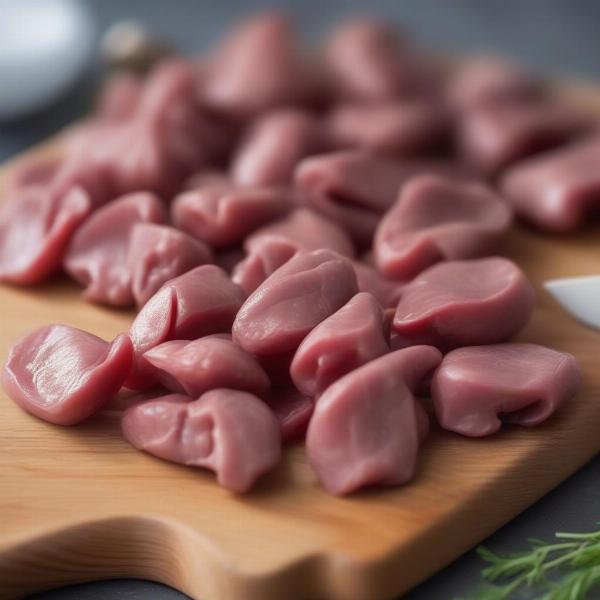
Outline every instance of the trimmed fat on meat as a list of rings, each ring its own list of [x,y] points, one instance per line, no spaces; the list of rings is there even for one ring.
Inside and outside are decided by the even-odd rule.
[[[543,422],[579,390],[581,383],[580,371],[576,360],[572,355],[534,344],[510,343],[495,345],[460,348],[447,354],[432,379],[431,392],[437,418],[443,428],[471,437],[490,435],[499,430],[503,422],[512,423],[530,427]]]
[[[226,389],[208,391],[196,400],[184,395],[172,395],[159,398],[133,406],[125,411],[122,418],[123,437],[135,447],[163,459],[190,466],[207,468],[215,472],[219,483],[234,492],[239,493],[249,490],[258,478],[276,466],[281,457],[281,440],[278,422],[272,412],[261,400],[246,392]]]

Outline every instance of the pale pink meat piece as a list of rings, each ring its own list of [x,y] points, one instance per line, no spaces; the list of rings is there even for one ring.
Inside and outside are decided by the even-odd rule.
[[[357,278],[358,288],[360,292],[367,292],[373,295],[383,308],[395,307],[400,299],[403,286],[396,281],[384,279],[375,269],[365,262],[353,261],[354,270]]]
[[[596,135],[589,138],[518,163],[506,171],[501,181],[501,189],[516,211],[517,215],[543,230],[558,232],[573,231],[583,224],[587,214],[600,206],[600,136]]]
[[[127,258],[127,267],[131,275],[131,290],[136,303],[139,307],[143,306],[160,288],[164,283],[200,265],[214,262],[214,258],[211,248],[202,242],[173,227],[144,222],[135,223],[131,231]]]
[[[437,419],[443,428],[467,436],[475,437],[489,435],[499,430],[503,422],[516,424],[528,427],[537,425],[547,419],[566,401],[577,393],[581,385],[581,377],[577,360],[572,355],[534,344],[518,343],[508,343],[495,345],[460,348],[446,355],[433,377],[431,389]]]
[[[233,338],[247,351],[263,356],[282,354],[295,350],[302,340],[315,326],[337,310],[358,292],[356,278],[351,261],[329,250],[316,250],[299,252],[269,277],[246,301],[238,312],[233,325]]]
[[[156,368],[159,381],[168,389],[196,397],[209,390],[221,388],[239,389],[263,396],[270,386],[269,378],[256,358],[231,340],[229,336],[217,334],[190,341],[176,340],[165,342],[153,348],[144,354],[144,359]]]
[[[407,42],[397,31],[383,22],[372,19],[361,18],[348,21],[337,28],[330,37],[325,49],[325,62],[331,74],[333,92],[338,98],[370,102],[421,94],[431,90],[432,84],[430,66],[417,56]]]
[[[135,447],[163,459],[189,466],[206,468],[215,472],[220,485],[236,493],[247,492],[260,476],[274,468],[281,459],[281,438],[276,418],[263,402],[251,394],[239,390],[220,389],[207,392],[195,401],[187,396],[174,394],[139,404],[130,408],[123,414],[121,425],[124,438]]]
[[[132,272],[127,257],[133,228],[138,223],[165,223],[167,219],[166,211],[161,201],[154,194],[147,192],[137,192],[123,197],[95,211],[78,229],[72,239],[64,259],[64,268],[72,277],[86,287],[82,295],[89,300],[119,306],[127,306],[132,304],[134,299],[132,288]]]
[[[424,343],[433,345],[445,350],[468,345],[489,344],[506,341],[521,330],[530,318],[535,302],[535,295],[532,285],[516,264],[506,258],[492,257],[483,259],[443,262],[426,270],[405,286],[393,320],[393,328],[397,334],[413,343]]]
[[[581,112],[557,102],[544,99],[532,101],[523,101],[483,104],[467,111],[459,121],[457,140],[460,154],[466,162],[485,174],[492,175],[521,159],[561,145],[581,134],[592,125],[590,118]]]
[[[22,285],[31,285],[44,281],[59,269],[72,235],[92,210],[92,203],[88,194],[82,187],[74,187],[63,196],[54,197],[40,187],[32,186],[20,190],[13,195],[5,197],[0,207],[0,280]]]
[[[270,392],[264,399],[273,412],[279,423],[283,442],[292,442],[303,438],[305,434],[314,410],[315,403],[314,399],[304,395],[292,386],[282,386],[272,388]]]
[[[234,156],[231,168],[232,178],[237,184],[244,186],[261,186],[288,185],[292,183],[293,173],[297,163],[306,156],[324,151],[329,146],[326,135],[318,118],[310,113],[296,109],[281,109],[266,114],[253,124]]]
[[[295,172],[294,183],[299,192],[301,201],[341,225],[352,237],[356,243],[362,246],[369,246],[381,216],[393,205],[403,184],[416,174],[433,173],[460,179],[470,176],[462,167],[447,161],[419,160],[394,160],[388,157],[376,156],[364,151],[356,150],[336,152],[308,158],[300,162]]]
[[[335,223],[313,211],[303,208],[298,208],[282,218],[258,229],[245,240],[244,245],[248,255],[234,267],[232,279],[248,293],[252,292],[269,276],[300,250],[330,249],[341,255],[351,257],[355,254],[352,242],[343,229]]]
[[[248,294],[253,292],[274,272],[298,252],[298,248],[290,241],[284,238],[265,238],[262,242],[253,245],[252,251],[236,264],[231,272],[232,280]]]
[[[294,383],[300,392],[310,397],[318,397],[333,383],[349,372],[390,351],[386,338],[382,308],[376,299],[370,294],[362,292],[356,295],[346,304],[315,327],[304,339],[298,348],[291,364],[290,372]]]
[[[266,13],[249,18],[238,25],[221,43],[209,65],[202,92],[203,101],[213,110],[234,118],[244,119],[277,107],[287,105],[300,105],[311,101],[315,95],[313,74],[296,47],[291,24],[285,16],[275,13]]]
[[[2,189],[4,198],[9,198],[13,194],[24,188],[28,188],[48,185],[61,166],[62,160],[58,157],[50,157],[39,159],[31,159],[17,165],[9,171],[3,183]]]
[[[143,92],[143,82],[141,78],[135,74],[124,72],[118,72],[108,78],[102,87],[96,109],[97,117],[111,121],[120,121],[133,117]]]
[[[543,94],[543,89],[540,81],[525,70],[504,58],[483,55],[462,61],[452,75],[447,92],[449,100],[455,107],[461,110],[466,110],[481,104],[495,104],[535,98],[540,98]]]
[[[380,154],[399,156],[408,156],[441,151],[448,147],[450,128],[449,113],[437,102],[420,99],[370,104],[343,104],[334,109],[327,118],[326,124],[330,131],[334,144],[340,147],[351,148],[360,148]]]
[[[420,176],[413,179],[403,187],[395,204],[379,223],[374,242],[374,255],[378,270],[386,277],[401,280],[410,279],[429,266],[444,259],[460,259],[484,256],[496,250],[507,233],[512,221],[512,211],[509,205],[489,187],[478,183],[461,183],[434,176]]]
[[[213,175],[202,180],[196,179],[196,187],[176,196],[171,208],[172,219],[176,226],[214,247],[223,248],[239,243],[248,234],[265,223],[284,213],[291,205],[290,193],[286,189],[271,187],[240,187],[233,184],[226,178]]]
[[[131,389],[149,389],[156,381],[154,369],[143,356],[145,352],[166,341],[195,339],[209,334],[229,331],[236,315],[246,296],[242,289],[233,283],[222,269],[214,265],[202,265],[167,282],[141,309],[130,328],[130,335],[134,345],[135,356],[134,367],[125,385]]]
[[[441,354],[437,349],[427,346],[414,346],[384,355],[349,373],[330,386],[317,402],[307,433],[306,443],[309,460],[323,486],[331,494],[344,495],[363,487],[378,485],[402,485],[414,476],[420,440],[425,431],[422,409],[416,402],[413,392],[421,380],[441,362]]]
[[[27,335],[13,345],[10,351],[2,373],[2,383],[8,395],[24,410],[48,422],[63,425],[76,424],[89,417],[99,410],[117,394],[129,373],[132,363],[133,353],[131,339],[125,334],[120,334],[110,343],[92,334],[66,325],[55,324],[42,327]]]

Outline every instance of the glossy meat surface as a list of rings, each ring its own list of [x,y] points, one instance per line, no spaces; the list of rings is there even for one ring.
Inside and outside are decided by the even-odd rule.
[[[175,392],[181,392],[196,398],[203,393],[212,389],[224,388],[244,390],[262,397],[270,386],[269,378],[256,358],[236,344],[226,335],[217,334],[190,341],[176,340],[165,342],[153,348],[144,354],[144,359],[157,369],[158,380],[167,388]]]
[[[307,434],[307,451],[310,462],[326,490],[334,495],[343,495],[367,486],[404,484],[413,477],[416,467],[419,444],[425,428],[421,406],[417,408],[413,392],[421,379],[438,366],[442,356],[439,351],[429,346],[415,346],[382,356],[351,372],[328,388],[318,401]]]
[[[374,253],[377,268],[385,277],[407,281],[432,264],[447,259],[453,260],[477,257],[492,253],[499,245],[511,225],[512,213],[510,206],[490,188],[482,184],[453,182],[436,176],[420,176],[413,179],[403,187],[395,204],[380,222],[375,236]]]
[[[316,250],[311,252],[303,251],[299,252],[269,277],[246,301],[237,314],[233,327],[233,338],[247,351],[260,355],[283,354],[296,349],[304,337],[318,324],[342,306],[358,291],[353,267],[349,260],[329,250]]]
[[[386,338],[383,311],[377,300],[370,294],[362,292],[356,295],[345,305],[315,327],[301,343],[291,364],[290,372],[295,385],[304,394],[310,397],[318,397],[334,382],[349,372],[390,351]]]
[[[508,340],[522,329],[529,319],[533,310],[535,299],[533,287],[521,270],[510,260],[498,257],[473,260],[443,262],[426,270],[405,286],[393,320],[393,329],[402,338],[414,343],[428,343],[445,350],[467,345],[489,344]]]
[[[56,324],[43,327],[23,337],[12,346],[2,372],[2,383],[8,395],[24,410],[48,422],[63,425],[72,425],[80,422],[97,412],[116,395],[129,373],[132,363],[133,353],[131,340],[123,333],[110,343],[90,333],[65,325]]]
[[[209,391],[196,400],[184,395],[170,395],[133,406],[124,413],[121,424],[124,437],[135,447],[163,459],[193,467],[203,467],[215,472],[220,485],[236,493],[247,492],[260,476],[269,471],[279,462],[281,455],[281,441],[278,423],[269,408],[260,400],[249,393],[235,390],[220,389]]]
[[[433,378],[431,390],[437,418],[443,428],[468,436],[475,437],[489,435],[499,430],[503,422],[517,424],[529,427],[537,425],[548,418],[566,401],[576,394],[581,385],[581,377],[577,361],[572,355],[534,344],[510,343],[494,345],[460,348],[446,355]]]

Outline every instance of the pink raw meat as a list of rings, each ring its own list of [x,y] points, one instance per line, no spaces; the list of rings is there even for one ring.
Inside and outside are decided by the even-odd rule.
[[[433,378],[431,390],[437,418],[443,428],[468,436],[475,437],[489,435],[499,430],[503,422],[513,423],[529,427],[534,426],[545,420],[565,402],[577,393],[581,385],[581,377],[577,360],[572,355],[534,344],[508,343],[495,345],[460,348],[446,355]]]
[[[49,157],[51,158],[31,159],[17,165],[9,171],[3,184],[2,190],[4,198],[10,199],[10,196],[25,188],[29,188],[41,186],[45,187],[50,183],[62,164],[62,160],[57,157]]]
[[[506,172],[501,182],[501,187],[504,194],[510,201],[518,215],[543,230],[558,232],[573,231],[583,224],[588,213],[600,206],[600,136],[596,135],[587,139],[518,163]]]
[[[586,130],[591,124],[589,117],[573,108],[546,99],[484,104],[468,110],[460,121],[458,129],[458,144],[460,153],[465,161],[484,173],[492,175],[523,158],[563,144]]]
[[[359,292],[367,292],[373,295],[378,301],[383,308],[394,307],[396,306],[400,298],[403,286],[396,281],[384,279],[374,268],[364,262],[352,261],[357,279]]]
[[[302,104],[312,100],[314,95],[313,77],[295,46],[294,33],[288,19],[278,13],[267,13],[249,18],[236,27],[219,46],[209,66],[203,90],[203,100],[213,110],[234,118],[247,118],[280,106]]]
[[[55,324],[43,327],[27,335],[12,346],[3,370],[2,383],[7,393],[21,408],[42,419],[55,424],[68,425],[79,423],[99,410],[116,395],[130,371],[133,356],[132,343],[127,334],[121,334],[109,343],[94,335],[66,325]]]
[[[150,388],[155,382],[154,370],[142,355],[149,350],[162,343],[173,339],[186,340],[198,338],[209,334],[229,331],[236,315],[245,298],[244,292],[232,282],[224,271],[215,265],[203,265],[169,281],[149,300],[139,312],[130,329],[130,333],[134,346],[135,358],[133,370],[125,385],[129,388],[142,390]]]
[[[449,86],[448,93],[449,101],[457,108],[463,110],[469,109],[477,105],[488,104],[496,104],[542,97],[542,87],[537,79],[517,65],[503,58],[483,55],[466,60],[461,60],[460,66],[453,73]]]
[[[308,209],[298,208],[285,217],[257,230],[246,239],[244,246],[248,254],[234,269],[232,277],[248,294],[254,291],[263,281],[301,249],[310,250],[323,248],[332,250],[342,255],[350,257],[354,256],[354,249],[351,241],[342,228],[328,219]]]
[[[530,318],[535,302],[535,294],[532,286],[521,270],[511,261],[505,258],[493,257],[485,259],[443,262],[426,270],[405,286],[394,317],[393,328],[401,337],[413,343],[428,343],[445,350],[467,345],[488,344],[505,341],[520,331]]]
[[[306,336],[298,348],[291,364],[290,372],[294,383],[300,392],[310,397],[318,397],[333,383],[349,372],[390,351],[386,338],[382,308],[374,297],[367,293],[359,293],[341,308],[319,324]]]
[[[162,203],[154,194],[147,192],[137,192],[123,197],[97,210],[79,228],[73,237],[64,260],[65,270],[74,278],[86,287],[83,294],[86,299],[118,306],[127,306],[133,304],[132,281],[132,272],[127,260],[132,231],[136,223],[165,223],[167,219],[166,211]]]
[[[376,20],[363,18],[350,20],[336,29],[331,36],[326,47],[325,60],[331,73],[332,87],[335,94],[344,99],[372,102],[419,94],[429,90],[432,84],[430,68],[420,58],[416,56],[405,40],[398,35],[395,29],[384,23]]]
[[[304,395],[292,386],[283,387],[279,386],[271,389],[265,400],[267,404],[273,412],[279,423],[283,442],[290,442],[298,440],[304,437],[307,428],[314,410],[315,403],[313,399]]]
[[[398,485],[408,482],[414,475],[420,438],[425,433],[422,409],[416,402],[412,393],[421,380],[441,362],[440,351],[428,346],[415,346],[382,356],[351,372],[330,386],[318,401],[308,429],[306,443],[309,460],[326,490],[331,494],[342,495],[366,486],[381,485]]]
[[[357,150],[331,153],[304,159],[297,167],[294,179],[302,201],[316,210],[340,224],[360,246],[369,246],[381,216],[394,204],[401,186],[410,178],[418,174],[435,173],[455,178],[464,178],[469,175],[464,169],[448,161],[416,160],[406,160],[398,161]]]
[[[108,78],[102,87],[97,105],[97,117],[111,121],[120,121],[131,118],[135,113],[142,95],[143,87],[143,82],[141,78],[134,74],[126,72],[118,72]]]
[[[233,179],[237,184],[245,186],[291,185],[295,165],[304,157],[324,151],[328,144],[321,124],[317,117],[305,111],[290,109],[281,109],[267,114],[254,123],[234,156],[231,170]]]
[[[222,248],[238,243],[249,233],[258,227],[284,213],[291,206],[290,193],[283,189],[262,187],[244,188],[233,185],[227,178],[213,175],[202,180],[196,179],[196,187],[176,196],[171,209],[172,218],[176,226],[212,246]]]
[[[58,270],[71,237],[77,228],[89,214],[93,206],[88,193],[82,187],[74,187],[63,196],[54,197],[40,187],[34,186],[21,189],[15,194],[5,198],[0,206],[0,280],[22,285],[30,285],[44,281]]]
[[[139,404],[128,409],[123,415],[121,424],[124,438],[135,447],[163,459],[189,466],[206,468],[215,472],[220,485],[236,493],[248,491],[259,477],[276,466],[281,457],[281,439],[277,420],[263,402],[249,393],[235,390],[221,389],[207,392],[195,401],[187,396],[174,394]]]
[[[433,176],[418,176],[403,187],[395,204],[382,220],[377,229],[374,242],[375,258],[378,270],[386,277],[401,280],[410,279],[429,266],[444,259],[459,259],[483,256],[492,252],[497,248],[511,225],[512,213],[510,206],[492,190],[483,184],[473,183],[460,183]]]
[[[448,145],[450,129],[449,115],[437,101],[413,100],[372,104],[357,104],[341,105],[333,110],[326,121],[334,142],[338,147],[360,148],[380,154],[399,156],[408,156],[444,150]]]
[[[159,381],[168,389],[177,392],[181,392],[193,397],[197,397],[208,390],[222,388],[239,389],[263,396],[270,386],[269,378],[256,358],[236,344],[225,334],[218,334],[190,341],[176,340],[165,342],[151,349],[142,356],[156,368]]]
[[[148,223],[137,223],[132,227],[127,257],[127,267],[131,275],[131,287],[134,299],[139,307],[143,306],[165,282],[188,271],[197,266],[214,262],[214,256],[209,246],[172,227]]]
[[[233,337],[247,351],[263,356],[282,354],[296,349],[302,340],[315,326],[337,310],[358,292],[356,278],[350,261],[329,250],[316,250],[299,252],[275,272],[248,298],[239,311],[233,325]]]

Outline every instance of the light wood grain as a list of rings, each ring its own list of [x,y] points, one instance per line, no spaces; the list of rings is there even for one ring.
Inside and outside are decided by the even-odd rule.
[[[435,429],[424,448],[415,482],[399,489],[364,492],[342,500],[323,493],[307,464],[301,445],[289,448],[280,467],[247,495],[239,498],[216,486],[211,474],[166,463],[131,449],[119,436],[118,413],[106,411],[81,426],[72,428],[53,427],[23,413],[0,391],[0,598],[6,599],[63,584],[94,579],[129,576],[161,581],[202,600],[375,600],[397,596],[457,557],[572,473],[600,450],[600,335],[577,324],[540,290],[540,282],[549,277],[600,272],[599,226],[572,236],[546,237],[519,226],[512,234],[505,250],[523,266],[539,289],[539,307],[522,338],[574,353],[581,360],[585,384],[581,394],[547,423],[533,430],[510,428],[486,440],[469,440]],[[133,315],[83,303],[73,282],[59,280],[34,289],[0,288],[0,359],[4,358],[12,341],[25,332],[49,322],[65,322],[108,338],[127,328]],[[573,100],[591,106],[600,107],[600,92],[581,85],[564,92]]]

